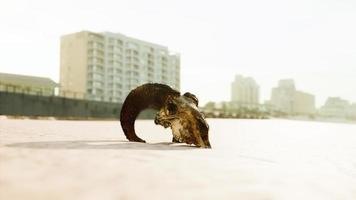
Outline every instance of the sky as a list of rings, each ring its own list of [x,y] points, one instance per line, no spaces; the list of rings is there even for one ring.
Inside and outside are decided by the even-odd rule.
[[[337,96],[356,103],[356,0],[298,0],[294,1],[280,0],[251,0],[247,1],[231,0],[208,1],[204,0],[126,0],[102,0],[98,1],[82,0],[63,0],[59,1],[37,0],[0,1],[0,72],[23,74],[49,77],[59,82],[59,57],[60,35],[87,30],[97,32],[107,31],[120,33],[133,37],[166,46],[171,50],[181,54],[181,91],[195,93],[203,104],[209,101],[230,101],[230,86],[236,74],[253,77],[260,86],[261,96],[260,103],[270,98],[271,89],[277,86],[279,79],[294,79],[297,89],[316,95],[316,106],[323,105],[327,97]]]

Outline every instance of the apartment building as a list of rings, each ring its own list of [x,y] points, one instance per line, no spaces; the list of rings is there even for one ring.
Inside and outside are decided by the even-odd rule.
[[[132,89],[144,83],[150,82],[163,83],[169,85],[176,90],[180,90],[180,55],[169,51],[167,47],[133,38],[124,35],[119,33],[113,33],[109,32],[97,33],[86,31],[65,35],[61,37],[60,58],[60,95],[73,98],[84,98],[93,100],[115,102],[123,102],[125,98]]]
[[[328,117],[335,117],[342,118],[346,117],[351,107],[350,108],[350,103],[346,100],[339,97],[329,97],[326,101],[324,105],[321,107],[319,112],[321,116]]]
[[[315,99],[314,95],[304,92],[296,90],[295,83],[294,85],[294,80],[290,79],[279,80],[278,87],[272,88],[271,99],[268,103],[272,106],[274,110],[282,112],[289,114],[315,114]]]
[[[257,108],[259,103],[259,87],[255,80],[253,78],[249,77],[245,77],[241,75],[236,75],[234,80],[231,85],[231,106],[234,108],[243,108],[241,107],[250,108]]]

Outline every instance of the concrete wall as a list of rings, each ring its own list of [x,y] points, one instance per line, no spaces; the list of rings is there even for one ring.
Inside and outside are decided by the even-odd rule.
[[[85,98],[86,91],[87,77],[87,65],[88,59],[87,54],[88,32],[79,32],[81,33],[65,35],[61,37],[60,52],[60,95],[64,97],[75,98]]]
[[[55,96],[41,96],[24,94],[7,92],[0,92],[0,115],[23,116],[50,116],[64,118],[95,118],[110,119],[115,118],[119,119],[122,104],[117,103],[104,102],[73,99],[66,98]],[[144,119],[153,119],[156,111],[148,110],[140,114],[139,118]]]

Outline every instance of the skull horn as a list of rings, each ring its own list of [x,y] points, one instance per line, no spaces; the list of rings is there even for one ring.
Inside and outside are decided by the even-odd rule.
[[[120,115],[120,120],[123,131],[126,137],[129,141],[142,142],[146,142],[140,138],[136,135],[134,125],[136,119],[140,112],[148,108],[155,109],[159,110],[165,103],[168,97],[173,96],[180,96],[179,92],[166,85],[155,83],[147,83],[136,88],[131,91],[126,98],[123,104]]]

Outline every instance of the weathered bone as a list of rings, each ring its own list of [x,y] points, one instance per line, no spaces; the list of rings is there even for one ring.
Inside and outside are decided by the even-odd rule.
[[[210,148],[210,143],[208,139],[208,126],[202,114],[197,108],[198,100],[196,96],[190,93],[186,93],[181,96],[179,92],[164,84],[148,83],[138,87],[130,92],[126,98],[122,107],[120,118],[121,125],[126,137],[129,141],[142,142],[146,142],[137,136],[134,127],[135,120],[141,111],[148,108],[160,110],[159,111],[156,116],[155,123],[164,126],[165,128],[170,127],[172,128],[173,137],[174,137],[173,141],[185,142],[189,144],[194,144],[200,147],[206,148]],[[174,113],[169,109],[174,109]],[[175,113],[176,110],[180,113]]]

